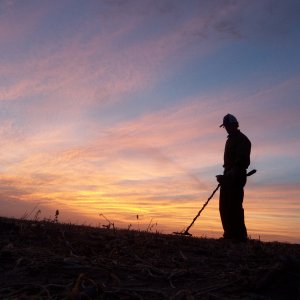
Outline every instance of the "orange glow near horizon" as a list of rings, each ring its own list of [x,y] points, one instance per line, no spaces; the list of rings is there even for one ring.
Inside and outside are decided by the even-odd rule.
[[[23,160],[14,162],[14,158],[8,150],[5,158],[10,161],[1,176],[2,190],[2,198],[6,197],[16,204],[10,209],[8,204],[3,214],[19,217],[28,212],[37,204],[46,218],[59,208],[60,212],[60,220],[96,225],[100,223],[105,224],[106,220],[98,214],[102,214],[118,227],[146,230],[151,222],[151,229],[166,233],[184,230],[190,223],[217,184],[214,177],[210,178],[210,173],[223,171],[220,167],[210,167],[215,162],[222,162],[224,131],[204,129],[200,132],[201,124],[198,119],[185,120],[186,130],[174,134],[169,131],[170,126],[177,127],[170,113],[168,123],[162,122],[163,113],[113,128],[100,139],[95,139],[89,144],[58,150],[47,151],[47,145],[63,144],[64,134],[55,132],[52,135],[55,141],[45,140],[41,137],[31,137],[23,142],[19,155]],[[250,236],[264,240],[275,240],[299,242],[299,222],[297,216],[299,210],[297,186],[291,186],[287,189],[276,186],[260,186],[260,171],[249,179],[244,203],[247,229]],[[223,234],[218,209],[218,192],[203,212],[190,231],[195,236],[219,237]],[[178,118],[196,108],[193,104],[191,107],[180,108],[172,113]],[[203,142],[209,137],[210,147],[204,156],[196,155],[198,149],[203,149]],[[186,147],[181,142],[198,136],[203,137]],[[198,166],[209,171],[199,176],[196,171]],[[254,148],[253,157],[259,155],[259,151]],[[191,128],[198,128],[198,130],[188,130]],[[167,141],[163,136],[169,136]],[[284,203],[281,199],[288,199]]]
[[[64,146],[65,134],[54,131],[50,139],[44,140],[41,136],[31,137],[27,140],[20,141],[21,145],[18,156],[25,159],[16,161],[9,151],[2,153],[2,159],[9,161],[6,165],[1,177],[2,191],[2,198],[6,197],[11,200],[3,211],[7,215],[19,217],[31,210],[37,203],[46,218],[57,209],[61,211],[60,220],[96,225],[100,223],[105,224],[106,220],[98,215],[102,214],[118,227],[127,228],[130,224],[133,229],[147,230],[151,221],[151,228],[166,233],[182,230],[188,226],[217,184],[210,172],[222,172],[222,167],[211,165],[216,162],[222,163],[224,131],[207,129],[199,130],[203,122],[212,122],[211,118],[207,120],[187,119],[185,115],[195,109],[195,104],[169,113],[168,122],[163,122],[164,112],[123,124],[119,127],[113,128],[100,138],[96,138],[82,146],[77,146],[73,149]],[[297,216],[299,212],[298,191],[296,186],[283,187],[260,185],[260,171],[249,179],[249,183],[246,187],[245,206],[246,224],[250,236],[264,240],[275,240],[299,242],[299,222]],[[218,209],[218,192],[190,231],[197,236],[220,237],[222,232]],[[176,131],[176,121],[172,119],[172,114],[178,118],[184,120],[186,130]],[[197,141],[187,146],[181,143],[198,137]],[[261,150],[253,149],[253,157],[259,156]],[[204,144],[208,137],[210,147],[205,151]],[[201,168],[208,171],[202,175],[196,172]],[[51,150],[55,144],[59,145],[58,150]],[[195,155],[202,148],[203,155]],[[168,136],[167,140],[162,137]]]
[[[94,185],[93,190],[75,190],[76,185],[81,186],[91,184],[91,182],[72,177],[65,181],[59,192],[50,192],[48,186],[43,192],[43,186],[39,186],[38,190],[19,197],[20,208],[24,202],[24,209],[21,215],[13,215],[18,218],[25,213],[25,206],[28,213],[36,203],[41,203],[31,215],[32,219],[36,211],[41,208],[42,213],[40,218],[52,216],[57,208],[60,212],[59,220],[67,222],[71,221],[80,224],[86,223],[95,226],[102,224],[107,224],[106,218],[120,228],[130,228],[138,230],[149,230],[170,233],[183,230],[188,226],[204,203],[211,192],[206,188],[199,191],[188,185],[179,197],[178,187],[168,184],[163,188],[163,184],[160,184],[157,191],[157,186],[139,187],[133,185],[129,187],[116,186],[112,189],[109,185],[96,188]],[[278,193],[274,195],[277,199],[272,198],[272,195],[260,190],[255,192],[255,186],[250,189],[246,186],[246,194],[244,203],[246,224],[248,229],[248,234],[253,238],[267,241],[272,240],[286,241],[299,243],[298,201],[295,197],[295,191],[290,191],[290,195],[285,195],[286,198],[291,197],[284,204],[278,197]],[[223,234],[218,209],[218,192],[209,203],[189,232],[196,236],[219,237]],[[177,199],[172,198],[168,193],[176,195]],[[188,200],[184,192],[190,192]],[[22,187],[22,183],[17,186]],[[69,186],[72,182],[76,183]]]

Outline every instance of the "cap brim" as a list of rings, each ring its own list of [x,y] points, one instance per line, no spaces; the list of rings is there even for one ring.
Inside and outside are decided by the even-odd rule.
[[[222,128],[220,127],[224,127],[224,124],[221,124],[219,127]]]

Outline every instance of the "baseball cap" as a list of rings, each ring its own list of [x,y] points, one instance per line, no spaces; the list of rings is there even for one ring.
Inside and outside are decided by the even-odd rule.
[[[231,114],[228,114],[224,116],[223,121],[223,123],[218,127],[224,127],[226,125],[234,124],[238,124],[238,122],[236,118],[236,117]]]

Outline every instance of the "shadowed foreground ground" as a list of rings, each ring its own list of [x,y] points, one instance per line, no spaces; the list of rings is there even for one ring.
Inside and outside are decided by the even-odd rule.
[[[0,299],[177,299],[255,299],[259,300],[270,299],[300,299],[300,244],[265,243],[252,240],[245,244],[236,244],[228,241],[121,230],[108,229],[47,222],[38,222],[0,218]]]

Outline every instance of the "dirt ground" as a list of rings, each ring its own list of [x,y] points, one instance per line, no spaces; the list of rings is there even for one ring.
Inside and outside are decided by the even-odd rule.
[[[108,229],[40,221],[41,222],[0,218],[0,299],[152,299],[188,299],[250,299],[254,300],[277,299],[300,299],[300,244],[266,243],[251,239],[246,243],[236,243],[224,240],[220,240],[124,230]]]

